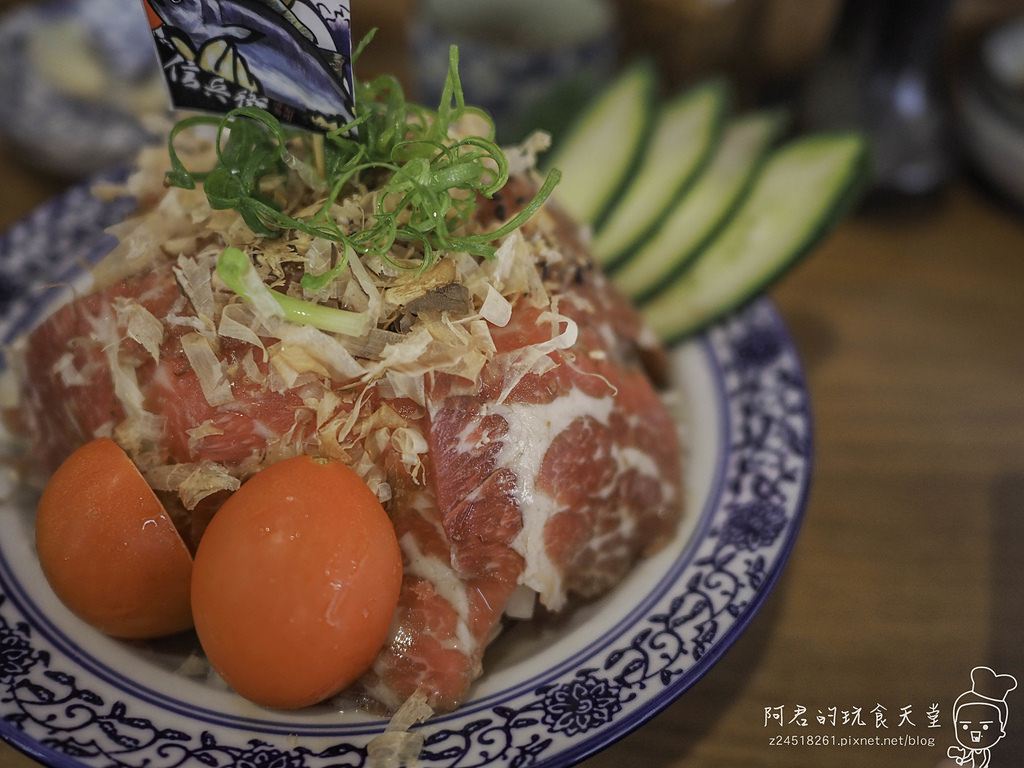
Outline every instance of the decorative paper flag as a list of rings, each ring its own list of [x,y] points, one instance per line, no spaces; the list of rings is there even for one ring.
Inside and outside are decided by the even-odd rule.
[[[329,130],[351,121],[354,111],[349,0],[142,0],[146,8],[174,107],[222,113],[241,106],[256,106],[266,109],[286,123],[315,130]]]

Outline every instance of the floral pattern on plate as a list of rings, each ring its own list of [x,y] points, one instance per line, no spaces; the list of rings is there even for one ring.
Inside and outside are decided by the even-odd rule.
[[[799,358],[773,305],[761,298],[672,352],[688,442],[689,511],[683,529],[668,548],[640,564],[611,594],[551,621],[514,626],[489,650],[490,669],[461,710],[431,719],[420,727],[425,740],[418,764],[425,767],[568,766],[632,731],[677,698],[713,666],[752,619],[778,577],[798,533],[811,474],[812,430],[809,402]],[[102,637],[70,616],[48,589],[32,550],[32,498],[18,498],[0,507],[0,736],[36,759],[56,768],[135,766],[139,768],[358,768],[368,763],[368,745],[387,723],[361,712],[320,707],[294,714],[261,709],[221,688],[175,671],[196,647],[187,638],[179,645],[140,646]],[[70,281],[82,259],[95,259],[110,245],[101,228],[125,214],[127,201],[100,202],[83,187],[69,191],[0,238],[0,279],[13,286],[0,306],[0,342],[24,332],[42,313],[39,291],[51,280]]]

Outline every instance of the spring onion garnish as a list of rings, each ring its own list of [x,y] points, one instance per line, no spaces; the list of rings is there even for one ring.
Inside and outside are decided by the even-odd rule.
[[[466,233],[464,226],[470,219],[478,195],[490,197],[507,183],[509,172],[506,156],[494,140],[494,122],[482,111],[465,104],[458,68],[458,51],[453,45],[441,104],[436,112],[407,102],[398,80],[388,75],[357,85],[356,116],[352,122],[322,136],[287,128],[266,111],[253,108],[236,108],[223,117],[197,116],[181,120],[171,133],[169,144],[172,169],[167,176],[169,184],[191,189],[200,181],[212,208],[237,210],[251,230],[259,235],[273,236],[289,228],[345,245],[344,250],[386,257],[395,244],[417,245],[422,252],[421,270],[431,266],[440,251],[465,252],[488,259],[498,250],[493,242],[521,226],[541,207],[561,176],[552,169],[530,204],[496,230],[485,233]],[[323,189],[323,202],[311,216],[299,219],[288,214],[279,202],[263,191],[272,187],[271,180],[285,176],[288,160],[295,162],[287,147],[297,141],[306,145],[305,157],[313,158],[305,172],[314,173]],[[182,131],[200,124],[217,126],[217,162],[213,169],[201,172],[187,169],[174,150],[175,137]],[[368,228],[350,232],[332,217],[332,208],[341,196],[363,182],[380,189]],[[469,114],[483,119],[488,135],[451,139],[450,127]],[[313,291],[330,281],[343,265],[324,275],[303,277],[303,287]]]
[[[264,313],[331,332],[360,337],[367,332],[369,319],[367,315],[294,298],[267,287],[246,254],[238,248],[228,246],[220,256],[216,267],[218,275],[230,289]]]

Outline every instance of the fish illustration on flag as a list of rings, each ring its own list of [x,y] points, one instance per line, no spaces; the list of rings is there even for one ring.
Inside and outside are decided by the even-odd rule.
[[[174,107],[222,113],[236,107],[255,106],[266,109],[285,123],[316,130],[330,130],[353,120],[354,107],[349,0],[149,0],[144,1]]]

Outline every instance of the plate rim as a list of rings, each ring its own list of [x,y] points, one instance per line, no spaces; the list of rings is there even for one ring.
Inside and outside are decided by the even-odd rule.
[[[592,736],[572,741],[548,756],[537,756],[536,766],[568,766],[593,755],[628,735],[663,711],[706,675],[750,625],[779,580],[799,536],[808,503],[814,468],[814,425],[813,410],[803,365],[792,337],[779,311],[767,296],[761,296],[749,302],[686,343],[699,345],[701,354],[712,365],[719,412],[716,418],[721,439],[714,467],[714,481],[694,529],[672,563],[672,572],[682,574],[702,540],[697,534],[710,528],[727,473],[724,465],[730,456],[730,399],[724,383],[725,371],[714,344],[721,343],[731,325],[742,324],[754,314],[776,335],[803,393],[800,408],[806,435],[801,477],[792,508],[787,510],[785,537],[771,561],[771,566],[745,608],[701,658],[670,685],[664,686],[655,698],[615,719],[614,725]],[[0,709],[0,738],[31,758],[54,768],[81,768],[93,765],[45,744],[9,723],[6,714]],[[20,232],[55,207],[62,210],[92,196],[88,191],[93,182],[76,185],[47,202],[0,234],[0,254],[10,250]],[[466,715],[493,709],[505,697],[502,689],[449,714],[430,719],[430,723],[450,723]],[[105,685],[114,685],[120,694],[144,700],[151,706],[162,709],[171,696],[156,693],[156,701],[138,694],[151,691],[141,684],[115,685],[100,674]],[[642,619],[643,613],[677,582],[666,574],[657,580],[658,598],[647,592],[639,605],[627,614]],[[513,687],[515,691],[525,691],[542,679],[554,679],[571,669],[576,662],[567,659],[557,664],[556,671],[546,670]],[[605,649],[626,633],[617,633],[609,639],[608,633],[572,654],[571,659],[590,659],[592,649]],[[287,723],[268,729],[271,720],[254,719],[261,734],[294,732]],[[5,589],[0,590],[0,600],[13,599],[23,617],[32,613]],[[345,737],[374,727],[373,721],[346,729]],[[192,708],[186,703],[178,714],[191,718]],[[239,717],[226,726],[241,731]],[[621,617],[614,626],[627,624],[627,617]],[[0,329],[7,330],[6,311]],[[0,577],[8,566],[0,563]],[[203,719],[202,724],[224,725]],[[329,725],[312,729],[330,731]],[[57,626],[52,629],[59,634],[63,634]]]

